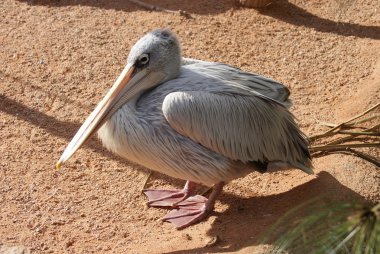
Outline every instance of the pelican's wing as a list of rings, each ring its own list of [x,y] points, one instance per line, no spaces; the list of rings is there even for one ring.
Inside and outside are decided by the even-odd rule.
[[[259,95],[241,95],[241,90],[236,93],[227,92],[235,88],[228,86],[226,90],[222,84],[219,92],[201,91],[186,91],[170,93],[165,97],[162,107],[163,113],[170,126],[183,135],[202,145],[231,159],[244,162],[255,161],[265,162],[278,161],[286,162],[309,173],[312,172],[308,144],[304,135],[297,126],[291,113],[283,106],[269,98]]]
[[[209,76],[211,76],[224,81],[238,84],[245,87],[253,90],[268,97],[280,102],[289,108],[291,105],[291,101],[289,98],[290,93],[289,89],[282,84],[272,79],[262,76],[258,74],[245,72],[237,68],[224,64],[220,63],[208,62],[195,59],[187,58],[182,58],[182,65],[186,65],[187,68],[191,69],[195,69],[199,72]]]

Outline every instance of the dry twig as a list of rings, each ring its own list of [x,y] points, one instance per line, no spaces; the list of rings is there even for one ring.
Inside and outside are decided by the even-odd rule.
[[[326,123],[320,123],[323,125],[330,127],[331,129],[321,134],[314,135],[309,138],[314,142],[323,143],[322,138],[328,137],[336,135],[348,135],[323,144],[316,145],[309,148],[314,157],[324,156],[328,154],[335,153],[340,153],[358,156],[359,157],[372,163],[377,166],[380,166],[380,161],[372,156],[358,151],[351,148],[378,147],[380,148],[380,142],[352,143],[348,144],[345,142],[352,141],[358,141],[358,136],[364,136],[363,139],[367,139],[370,137],[376,138],[374,137],[380,136],[380,124],[376,124],[375,126],[369,128],[365,128],[357,126],[358,124],[370,121],[379,118],[380,114],[376,114],[372,116],[353,122],[355,120],[363,116],[378,107],[380,103],[379,103],[360,114],[340,124]],[[344,130],[344,128],[350,128],[350,130]]]
[[[348,149],[344,151],[335,151],[343,154],[354,155],[368,161],[372,163],[378,167],[380,167],[380,160],[374,157],[356,150],[352,149]]]
[[[167,9],[164,8],[159,6],[146,3],[142,1],[136,0],[128,0],[131,2],[143,8],[153,11],[158,11],[168,13],[179,14],[187,18],[192,18],[192,16],[188,12],[180,10],[179,11],[175,11]]]
[[[369,121],[379,118],[380,118],[380,114],[375,114],[375,115],[365,118],[361,120],[350,123],[345,124],[340,127],[350,127],[355,128],[356,125]],[[319,124],[325,126],[330,127],[332,128],[337,126],[337,124],[324,122],[320,122]]]
[[[142,194],[146,188],[146,186],[148,182],[152,175],[152,171],[150,169],[149,173],[144,181],[144,183],[141,189]]]
[[[376,142],[378,143],[369,143],[353,144],[335,145],[329,145],[313,146],[309,148],[311,152],[322,151],[341,150],[343,149],[344,150],[351,148],[355,148],[372,147],[380,147],[380,142]]]
[[[321,134],[313,135],[309,137],[311,141],[315,141],[317,139],[333,135],[335,134],[332,132],[340,128],[346,124],[351,122],[375,109],[380,106],[380,102],[378,103],[369,109],[358,115],[357,115],[350,119],[337,125],[336,126]]]
[[[380,126],[380,124],[378,124],[373,127],[369,128],[368,128],[360,132],[356,132],[344,133],[344,131],[340,131],[337,133],[342,134],[348,134],[351,136],[348,136],[335,140],[331,142],[327,143],[327,145],[333,145],[349,141],[358,136],[363,135],[369,135],[365,133],[370,133],[377,134],[374,136],[378,136],[380,133],[378,132],[371,132],[374,130],[378,129]]]

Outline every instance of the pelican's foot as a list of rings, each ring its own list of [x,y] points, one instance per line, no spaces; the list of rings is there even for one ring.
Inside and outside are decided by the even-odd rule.
[[[147,202],[148,206],[153,207],[172,207],[176,205],[178,203],[184,200],[188,197],[188,193],[185,192],[187,191],[181,190],[161,190],[147,189],[143,191],[146,196],[147,196],[149,201]]]
[[[179,203],[183,201],[195,193],[196,184],[192,182],[188,181],[187,181],[183,189],[181,190],[160,190],[148,189],[144,190],[144,194],[148,197],[148,206],[153,207],[174,207]]]
[[[208,199],[200,195],[193,195],[195,191],[195,184],[189,181],[188,180],[183,190],[145,190],[144,193],[149,197],[149,206],[159,206],[170,207],[173,209],[161,220],[173,223],[178,229],[181,229],[196,223],[206,218],[211,211],[213,211],[216,199],[220,194],[223,188],[224,182],[220,182],[214,185],[213,189]]]
[[[174,224],[176,228],[181,229],[201,221],[202,220],[207,217],[209,213],[213,210],[213,203],[208,202],[208,199],[199,195],[195,195],[197,196],[192,196],[188,198],[181,202],[177,203],[175,208],[169,212],[165,217],[161,220],[170,222]]]

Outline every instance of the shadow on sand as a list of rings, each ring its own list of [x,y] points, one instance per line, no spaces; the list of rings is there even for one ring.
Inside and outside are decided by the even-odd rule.
[[[330,200],[359,200],[364,201],[364,198],[349,188],[341,184],[330,174],[326,172],[321,172],[313,180],[282,193],[265,196],[246,198],[242,198],[233,194],[226,192],[222,194],[219,200],[223,203],[228,205],[227,210],[220,214],[216,214],[216,218],[207,234],[214,237],[218,237],[220,241],[212,247],[200,248],[189,250],[180,250],[169,253],[202,253],[207,252],[211,253],[232,252],[248,247],[257,245],[257,241],[261,234],[282,215],[295,206],[316,197],[323,196]],[[52,135],[58,137],[63,138],[69,141],[80,126],[81,125],[75,123],[62,121],[38,111],[30,108],[12,99],[0,94],[0,111],[14,116],[33,125],[44,129]],[[86,146],[96,152],[113,160],[125,163],[127,162],[119,157],[114,155],[103,148],[99,141],[95,140],[90,140]],[[173,186],[182,187],[183,181],[171,178],[155,172],[154,178],[170,182]]]
[[[194,253],[213,253],[234,252],[249,247],[253,247],[258,244],[258,241],[265,231],[280,217],[289,210],[300,204],[310,200],[316,197],[322,197],[329,201],[341,201],[348,200],[352,201],[356,200],[364,202],[364,198],[352,190],[341,184],[330,174],[326,172],[320,172],[316,178],[308,182],[283,193],[266,196],[254,197],[243,199],[231,194],[225,193],[220,198],[221,202],[229,205],[229,208],[224,212],[218,215],[207,234],[212,237],[217,237],[221,240],[215,246],[199,248],[190,250],[179,250],[166,253]]]
[[[59,120],[42,112],[38,111],[20,103],[1,94],[0,95],[0,111],[13,116],[24,121],[28,122],[33,125],[43,129],[53,136],[63,138],[69,142],[81,125],[80,124]],[[84,147],[88,147],[95,152],[112,160],[118,161],[119,163],[123,163],[126,167],[130,165],[135,169],[147,172],[150,170],[130,162],[114,154],[103,147],[100,141],[94,138],[90,138],[84,145]],[[154,179],[161,179],[169,182],[178,188],[182,188],[184,181],[172,178],[154,171]]]
[[[355,192],[340,183],[330,174],[326,172],[320,172],[316,178],[304,184],[283,193],[266,196],[247,198],[241,198],[235,195],[224,192],[220,198],[221,203],[229,204],[227,210],[218,215],[207,234],[216,237],[220,239],[219,243],[212,247],[200,248],[189,250],[180,250],[169,253],[202,253],[207,252],[211,253],[230,252],[239,250],[246,247],[257,245],[258,237],[273,223],[287,211],[297,205],[316,197],[323,196],[330,200],[364,200],[364,198]],[[18,102],[8,98],[0,94],[0,111],[16,116],[18,118],[44,129],[54,136],[63,138],[69,141],[80,125],[74,123],[61,121],[36,110],[27,107]],[[123,159],[114,155],[103,148],[99,141],[95,140],[91,140],[85,145],[96,152],[113,160],[126,163]],[[155,172],[154,178],[168,181],[175,186],[180,188],[183,184],[183,181],[171,178]]]
[[[339,22],[319,17],[309,12],[286,0],[275,0],[267,8],[257,9],[261,14],[272,17],[295,26],[302,26],[310,28],[320,32],[329,33],[345,36],[353,36],[363,38],[380,39],[380,26],[370,26],[352,23],[343,22]],[[191,14],[210,15],[227,12],[228,10],[240,8],[237,0],[220,0],[216,1],[194,0],[190,1],[184,0],[154,0],[145,2],[153,4],[172,10],[180,10],[185,11]],[[55,7],[72,6],[89,6],[104,9],[111,9],[129,12],[143,10],[142,8],[128,1],[124,0],[106,1],[108,0],[57,0],[53,1],[49,0],[17,0],[32,5],[42,5]]]
[[[238,1],[234,0],[220,0],[216,1],[194,0],[189,1],[187,0],[142,0],[144,2],[165,8],[171,10],[175,11],[180,10],[196,14],[205,15],[223,13],[230,9],[238,7]],[[147,10],[139,6],[126,0],[114,0],[110,1],[106,0],[18,0],[18,1],[27,3],[31,5],[43,5],[55,7],[72,6],[78,5],[106,9],[111,9],[121,11],[129,12],[141,10]]]
[[[54,136],[66,139],[69,142],[73,136],[80,126],[80,124],[69,122],[59,120],[46,114],[28,107],[16,101],[5,96],[0,94],[0,111],[16,117],[21,120],[26,121],[33,125],[41,128],[45,130]],[[123,160],[104,149],[98,140],[92,140],[94,139],[88,141],[86,145],[94,151],[110,158],[119,162],[123,162]]]
[[[343,22],[338,22],[331,20],[319,17],[305,10],[286,0],[275,0],[268,8],[260,10],[261,14],[269,16],[287,23],[297,26],[302,26],[306,27],[311,28],[319,32],[330,33],[339,35],[344,36],[353,36],[363,38],[380,39],[380,26],[369,26],[351,23]]]

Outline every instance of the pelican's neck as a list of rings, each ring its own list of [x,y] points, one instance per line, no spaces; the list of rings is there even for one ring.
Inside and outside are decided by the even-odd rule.
[[[137,110],[136,109],[137,103],[138,101],[145,91],[142,91],[138,93],[130,99],[127,103],[122,106],[121,107],[127,106],[126,107],[129,109],[133,111]]]
[[[159,84],[149,89],[147,89],[140,91],[133,96],[133,97],[129,99],[127,103],[122,106],[121,107],[123,107],[125,105],[131,110],[134,111],[136,110],[137,104],[139,100],[145,93],[149,93],[149,92],[157,87],[163,83],[159,83]]]

